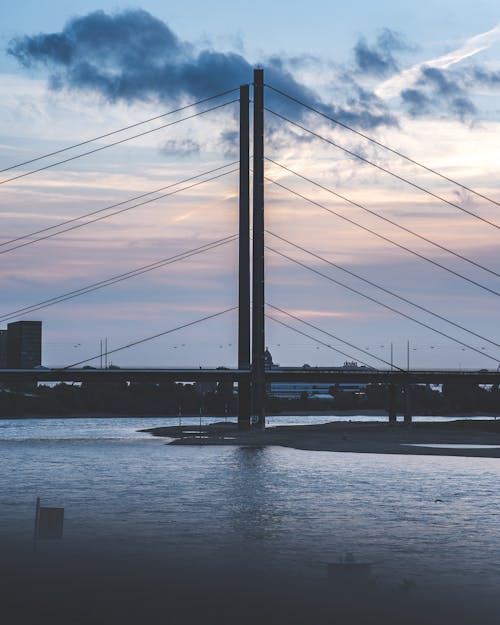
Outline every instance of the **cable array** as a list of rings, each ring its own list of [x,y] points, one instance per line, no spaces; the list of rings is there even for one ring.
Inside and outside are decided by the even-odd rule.
[[[421,321],[410,315],[399,310],[348,285],[327,275],[316,269],[273,248],[266,246],[268,250],[306,269],[311,272],[324,278],[335,284],[344,288],[403,317],[425,328],[486,357],[498,363],[498,358],[497,358],[456,338]]]
[[[229,163],[137,196],[0,243],[0,255],[85,226],[215,180],[236,172],[237,168],[221,172],[239,162]],[[0,321],[4,321],[45,308],[147,273],[164,266],[184,260],[235,241],[238,235],[234,234],[192,249],[99,281],[71,291],[1,315]],[[392,177],[496,229],[500,229],[499,225],[341,145],[308,127],[266,107],[265,111]],[[500,279],[500,273],[402,225],[314,180],[268,157],[268,162],[417,238]],[[498,362],[497,358],[414,317],[394,307],[320,271],[314,267],[267,245],[269,251],[337,285],[491,360]],[[500,296],[500,292],[483,284],[377,232],[266,176],[267,181],[361,229],[493,295]],[[270,85],[265,85],[271,90],[308,110],[407,161],[499,207],[499,202],[421,163],[332,117],[304,102]],[[500,344],[414,302],[279,235],[266,231],[273,237],[393,297],[500,349]],[[4,184],[101,151],[228,106],[240,100],[232,99],[165,124],[13,176],[0,181]],[[141,126],[230,94],[238,90],[231,89],[151,118],[5,168],[0,173],[17,169]],[[384,364],[403,371],[391,363],[283,309],[267,303],[269,308]],[[109,351],[109,355],[215,318],[237,309],[235,306],[138,340]],[[367,363],[267,313],[269,319],[287,328],[351,359],[355,359],[370,367]],[[62,368],[68,369],[101,358],[97,355]],[[181,185],[187,185],[166,193],[162,192]]]
[[[91,143],[152,122],[157,120],[199,105],[207,102],[233,93],[240,89],[237,87],[208,97],[153,117],[118,129],[66,147],[31,159],[26,161],[15,164],[0,170],[1,173],[27,165],[44,159]]]
[[[304,131],[339,149],[345,153],[381,171],[406,184],[442,202],[467,214],[496,229],[500,229],[500,225],[497,224],[457,204],[422,186],[409,180],[355,152],[344,147],[330,139],[290,119],[289,118],[266,107],[265,110],[279,118]]]
[[[471,193],[500,207],[500,202],[499,202],[458,181],[453,179],[434,169],[377,140],[372,137],[353,128],[344,122],[327,114],[289,94],[270,85],[266,84],[265,86],[278,94],[318,115],[331,122],[349,131],[403,159]]]
[[[385,293],[430,315],[480,339],[496,347],[500,348],[500,344],[469,329],[462,325],[451,320],[444,316],[416,303],[416,302],[398,294],[372,281],[325,258],[304,247],[297,244],[284,237],[278,235],[266,229],[268,234],[310,255],[314,258],[350,275],[369,285],[378,289]]]
[[[356,221],[345,216],[306,196],[266,176],[267,181],[312,204],[369,233],[437,267],[492,294],[500,297],[500,292],[478,282],[428,257],[381,234],[363,225]]]
[[[462,260],[496,277],[500,277],[499,273],[467,257],[384,216],[316,181],[270,158],[266,160],[295,176],[402,230]],[[278,182],[266,176],[266,180],[296,196],[323,209],[357,227],[460,278],[492,294],[500,296],[499,292],[456,271],[369,228]],[[500,347],[499,343],[467,328],[421,305],[334,263],[305,248],[267,230],[271,235],[352,276],[432,316],[495,346]],[[277,117],[326,142],[400,180],[496,228],[500,228],[499,226],[430,191],[336,143],[305,126],[297,123],[267,107],[266,110]],[[312,267],[268,246],[269,250],[327,279],[425,327],[461,345],[493,360],[498,361],[493,356],[484,352],[484,348],[480,350],[453,337],[364,293],[328,276]],[[417,165],[487,200],[499,205],[496,201],[457,182],[378,142],[373,140],[376,144]],[[344,124],[339,124],[344,127],[369,140],[373,139]],[[289,99],[305,106],[315,112],[322,113],[294,98]],[[288,94],[271,88],[288,98]],[[336,124],[337,120],[327,117]]]
[[[267,302],[267,306],[293,319],[342,343],[364,354],[396,369],[403,370],[382,358],[370,353],[362,348],[333,334],[305,320],[299,316],[286,311]],[[325,345],[346,356],[352,360],[356,360],[367,366],[371,366],[357,358],[345,353],[330,345]],[[294,330],[297,330],[288,325],[287,326]],[[275,321],[279,321],[276,319],[271,317]]]
[[[200,318],[191,322],[186,323],[162,332],[142,338],[127,344],[106,352],[103,356],[107,356],[136,346],[158,338],[198,324],[226,314],[237,309],[237,305],[223,310]],[[85,359],[59,369],[55,369],[55,371],[63,371],[95,360],[101,357],[101,354]]]
[[[267,313],[264,315],[269,319],[291,330],[296,333],[309,339],[331,350],[341,354],[352,360],[356,360],[361,363],[368,367],[371,367],[367,363],[337,348],[335,348],[331,345],[311,335],[306,333]]]
[[[203,245],[198,247],[135,269],[108,278],[42,301],[4,314],[0,315],[0,322],[4,322],[16,318],[22,314],[28,314],[75,298],[149,272],[154,270],[195,256],[235,241],[238,235],[234,234],[229,236]]]
[[[67,232],[72,231],[93,223],[107,219],[111,217],[174,195],[223,177],[236,172],[237,168],[211,177],[175,190],[121,209],[113,212],[63,229],[59,231],[42,236],[14,246],[6,250],[0,250],[0,255],[59,235]],[[162,189],[160,189],[125,201],[80,216],[42,230],[39,232],[43,232],[62,225],[74,222],[92,215],[98,214],[142,197],[156,193]],[[223,166],[166,186],[161,188],[163,189],[170,188],[219,170],[230,165]],[[24,235],[11,241],[24,239],[32,235]]]
[[[0,181],[0,185],[5,184],[30,175],[49,169],[58,165],[64,164],[78,159],[104,150],[117,145],[122,144],[136,138],[142,137],[158,131],[216,110],[220,109],[240,100],[234,99],[224,103],[204,110],[174,121],[120,140],[111,143],[53,163],[47,165]]]
[[[402,225],[359,203],[354,201],[330,188],[325,186],[310,178],[301,174],[282,164],[270,158],[265,157],[267,161],[319,188],[368,213],[427,243],[460,259],[482,270],[500,278],[500,273],[497,272],[445,246],[422,235],[405,226]]]
[[[87,225],[201,185],[236,172],[237,168],[205,178],[212,174],[236,165],[238,161],[233,162],[198,174],[129,199],[58,223],[0,243],[0,247],[9,247],[0,251],[0,255]],[[3,321],[72,299],[91,292],[146,273],[172,263],[178,262],[229,243],[235,240],[238,235],[231,235],[176,255],[131,270],[42,301],[10,312],[0,316]],[[225,107],[240,100],[234,99],[162,125],[57,161],[16,175],[0,181],[1,185],[101,151],[106,149],[158,131]],[[92,143],[157,120],[232,93],[240,88],[229,90],[148,119],[93,138],[5,168],[1,172],[7,172]],[[110,351],[106,354],[112,354],[214,318],[236,309],[232,307],[162,332],[138,340]],[[98,356],[94,356],[64,368],[74,367],[95,360]],[[180,185],[187,185],[167,193],[161,192]],[[131,206],[129,203],[148,198]],[[205,180],[197,180],[203,176]],[[124,206],[118,210],[109,211]]]

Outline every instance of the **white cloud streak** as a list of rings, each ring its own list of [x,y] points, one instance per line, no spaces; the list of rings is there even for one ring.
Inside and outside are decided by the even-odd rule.
[[[431,67],[439,69],[445,69],[477,54],[488,48],[496,41],[500,39],[500,23],[488,31],[474,36],[465,41],[462,46],[442,56],[424,62],[418,63],[383,82],[375,89],[375,94],[382,99],[386,100],[397,96],[405,89],[411,86],[418,78],[423,67]]]

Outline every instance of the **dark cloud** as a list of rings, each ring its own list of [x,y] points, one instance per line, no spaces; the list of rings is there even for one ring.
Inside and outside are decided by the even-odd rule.
[[[150,99],[165,102],[174,102],[184,99],[200,99],[253,81],[253,67],[241,54],[217,52],[209,47],[198,52],[191,44],[181,41],[167,24],[143,10],[133,9],[110,15],[100,11],[70,20],[61,32],[20,37],[10,41],[7,52],[26,67],[44,66],[49,74],[49,84],[54,89],[70,89],[91,90],[100,94],[108,100],[132,102]],[[300,100],[305,101],[344,122],[366,128],[395,124],[394,117],[385,110],[372,111],[359,99],[355,108],[329,105],[323,102],[315,92],[297,81],[280,57],[265,59],[266,81]],[[304,116],[303,110],[280,98],[280,109]],[[388,33],[378,42],[383,50],[396,45]],[[268,101],[272,104],[278,99],[268,91]],[[290,67],[298,67],[299,59],[295,56]],[[310,62],[311,58],[304,56],[305,62]]]
[[[424,67],[421,71],[421,75],[417,84],[430,86],[433,91],[437,94],[446,97],[452,97],[462,93],[462,87],[449,75],[447,76],[444,71],[433,67]]]
[[[463,121],[476,113],[476,107],[468,96],[464,84],[464,77],[452,72],[446,72],[437,68],[424,67],[421,72],[420,84],[428,86],[433,93],[436,100],[444,104],[450,112],[458,117]]]
[[[500,86],[500,71],[490,71],[480,67],[475,67],[471,68],[470,76],[471,80],[477,84],[485,86],[493,87]]]
[[[433,67],[423,67],[414,87],[402,91],[400,95],[410,114],[415,117],[433,112],[446,112],[457,117],[462,121],[470,119],[477,111],[475,105],[469,97],[467,91],[467,72],[462,71],[460,74],[452,71],[446,71]]]
[[[354,49],[355,61],[358,72],[375,75],[380,77],[399,70],[399,66],[394,56],[393,52],[409,49],[409,47],[400,34],[389,29],[384,29],[379,35],[375,44],[370,46],[363,37],[357,43]]]
[[[407,89],[401,92],[401,97],[409,112],[414,117],[425,115],[429,111],[430,101],[423,91],[418,89],[413,88],[411,89]]]
[[[162,148],[162,152],[167,156],[174,155],[177,157],[180,156],[191,156],[199,153],[201,149],[201,145],[197,142],[191,139],[180,140],[178,139],[171,139],[166,142]]]
[[[378,47],[387,54],[396,51],[414,50],[414,46],[409,44],[405,38],[401,33],[392,30],[388,28],[384,28],[378,36],[377,41]]]
[[[100,11],[70,20],[60,34],[28,36],[12,40],[7,51],[25,65],[44,64],[50,72],[52,86],[96,90],[110,101],[123,100],[127,101],[142,100],[153,97],[166,101],[174,101],[185,95],[198,98],[224,90],[250,80],[251,74],[249,64],[238,54],[223,54],[210,50],[205,50],[195,56],[190,46],[180,41],[167,25],[143,10],[130,10],[112,16]]]
[[[369,47],[364,39],[361,39],[356,45],[354,50],[355,54],[355,59],[358,70],[363,73],[374,74],[378,76],[383,76],[392,71],[397,71],[397,65],[391,55],[388,57],[382,54],[378,50]]]
[[[336,75],[334,86],[334,96],[337,101],[343,101],[346,106],[342,112],[342,119],[337,115],[340,121],[352,126],[358,126],[369,127],[374,125],[398,127],[398,120],[394,114],[390,112],[386,104],[372,91],[365,88],[358,82],[351,72],[346,71],[342,71]]]
[[[469,119],[477,113],[477,109],[473,102],[466,96],[458,96],[460,97],[455,97],[451,100],[450,105],[452,112],[456,114],[459,119],[463,121]]]
[[[235,130],[228,129],[223,131],[220,135],[219,140],[223,150],[225,158],[233,160],[239,158],[239,131]]]

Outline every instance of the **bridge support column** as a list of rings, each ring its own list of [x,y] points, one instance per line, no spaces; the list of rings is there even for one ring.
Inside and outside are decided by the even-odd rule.
[[[404,386],[405,401],[404,424],[412,424],[411,396],[411,388],[409,384]]]
[[[395,384],[391,383],[389,386],[389,399],[388,416],[390,424],[395,424],[397,421],[397,392],[398,388]]]
[[[264,71],[257,68],[254,72],[253,107],[254,112],[253,123],[253,273],[252,344],[252,374],[253,396],[253,411],[257,418],[257,427],[265,428],[265,362],[264,358],[265,346],[265,323],[264,256]]]
[[[249,85],[241,85],[240,90],[240,162],[239,185],[239,306],[238,329],[238,368],[250,371],[250,338],[251,334],[250,319],[250,216],[249,183]],[[246,429],[250,427],[251,407],[251,390],[250,379],[238,380],[238,429]]]

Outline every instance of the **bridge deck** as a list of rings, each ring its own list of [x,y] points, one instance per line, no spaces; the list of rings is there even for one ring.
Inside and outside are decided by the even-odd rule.
[[[118,369],[76,369],[38,368],[21,370],[0,369],[0,383],[8,383],[25,381],[48,382],[68,381],[73,382],[141,382],[159,382],[163,381],[186,382],[232,380],[236,382],[251,378],[251,371],[242,369],[166,369],[148,368]],[[280,368],[265,371],[266,382],[331,382],[332,384],[345,382],[399,384],[440,384],[448,382],[463,382],[481,384],[500,384],[500,372],[488,370],[412,370],[408,371],[394,370],[355,370],[328,368]]]

